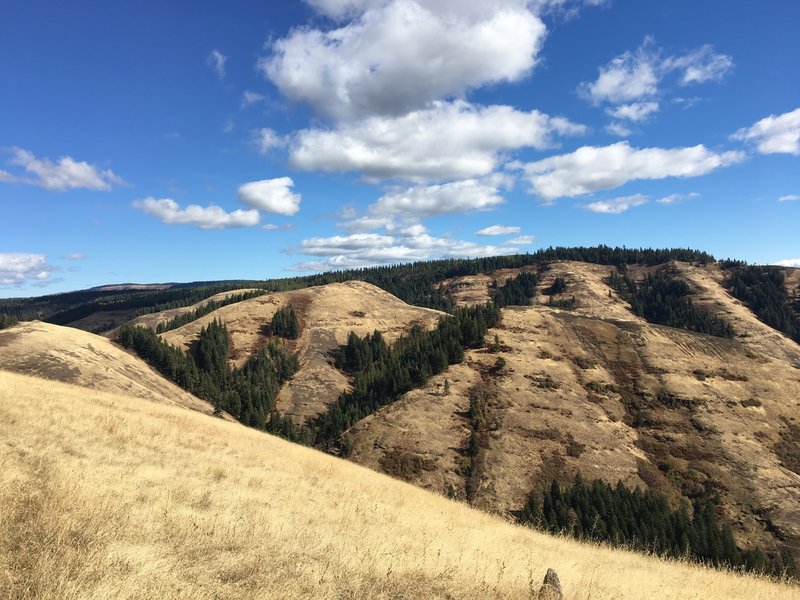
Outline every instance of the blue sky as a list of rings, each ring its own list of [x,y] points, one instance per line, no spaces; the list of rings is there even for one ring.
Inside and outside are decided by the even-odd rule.
[[[58,2],[53,0],[7,3],[0,21],[0,199],[4,213],[0,251],[0,296],[38,295],[117,282],[152,282],[279,277],[323,270],[435,258],[525,252],[552,245],[692,246],[723,257],[800,266],[800,37],[800,3],[790,0],[768,2],[596,0],[304,0],[279,5],[271,2]]]

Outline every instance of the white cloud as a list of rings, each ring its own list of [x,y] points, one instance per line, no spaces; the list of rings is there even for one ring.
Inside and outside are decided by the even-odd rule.
[[[17,181],[17,177],[8,172],[1,169],[0,170],[0,182],[4,182],[8,183]]]
[[[692,192],[687,194],[682,194],[674,193],[656,200],[657,203],[663,205],[670,205],[678,203],[686,200],[700,197],[700,193]]]
[[[290,191],[295,182],[289,177],[277,178],[245,183],[238,188],[238,196],[241,202],[261,211],[291,216],[300,210],[301,195]]]
[[[270,55],[259,60],[259,67],[289,100],[309,103],[322,113],[339,118],[378,114],[400,114],[419,108],[436,99],[457,96],[485,84],[518,81],[533,68],[546,33],[545,24],[528,8],[526,0],[465,0],[456,4],[443,0],[315,1],[309,2],[324,14],[343,21],[336,29],[325,30],[312,27],[300,27],[269,45]]]
[[[419,224],[414,224],[403,227],[397,227],[384,234],[374,233],[355,233],[344,236],[334,236],[326,238],[311,238],[302,241],[300,247],[291,250],[295,253],[313,257],[318,259],[293,265],[290,269],[300,271],[321,271],[335,269],[358,268],[393,263],[445,258],[486,256],[517,253],[519,248],[504,246],[483,245],[442,237],[431,236],[425,227]]]
[[[252,105],[262,101],[266,99],[264,95],[254,92],[250,90],[245,90],[242,96],[241,107],[245,108]]]
[[[273,149],[282,147],[286,144],[286,140],[270,128],[263,128],[253,132],[253,140],[258,148],[259,153],[266,154]]]
[[[568,196],[578,196],[600,190],[612,189],[633,180],[650,180],[671,177],[692,177],[704,175],[716,169],[740,162],[744,159],[744,153],[733,151],[718,153],[709,150],[702,145],[690,147],[668,149],[656,148],[633,148],[626,142],[619,142],[605,147],[584,146],[571,153],[547,158],[523,166],[526,178],[530,181],[534,193],[547,200]]]
[[[381,228],[391,228],[395,222],[394,217],[380,216],[365,216],[357,217],[353,216],[347,216],[348,220],[343,222],[337,223],[337,226],[344,228],[350,233],[359,233]]]
[[[498,166],[500,151],[528,147],[542,149],[552,146],[554,135],[577,135],[585,132],[586,128],[559,117],[551,117],[538,111],[522,112],[508,106],[478,106],[462,101],[450,102],[435,102],[428,108],[397,117],[371,117],[357,123],[345,124],[336,129],[307,129],[299,132],[290,143],[290,165],[301,170],[358,171],[371,180],[398,178],[416,181],[444,179],[463,179],[491,173]]]
[[[506,245],[530,245],[534,242],[536,238],[531,235],[525,235],[516,237],[503,243]]]
[[[800,108],[793,111],[778,115],[771,115],[746,128],[741,129],[733,135],[734,139],[753,142],[761,154],[787,153],[794,155],[800,155]]]
[[[618,122],[613,122],[608,124],[605,128],[606,131],[611,134],[620,137],[625,137],[629,136],[633,133],[632,129],[622,123]]]
[[[597,201],[583,205],[583,208],[591,212],[606,214],[620,214],[634,207],[645,204],[648,200],[647,196],[637,194],[629,196],[620,197],[613,199]]]
[[[785,202],[800,201],[800,195],[796,194],[788,194],[790,195],[785,195],[778,198],[779,202]]]
[[[231,133],[235,128],[235,123],[232,119],[228,118],[223,124],[222,131],[224,133]]]
[[[660,78],[658,71],[658,60],[651,47],[651,40],[646,39],[644,44],[635,52],[628,51],[614,58],[606,65],[600,68],[597,80],[591,83],[586,82],[581,84],[578,89],[580,93],[589,99],[596,105],[604,101],[615,103],[628,102],[655,95],[657,91]]]
[[[40,254],[18,253],[0,253],[0,285],[20,286],[30,282],[42,282],[48,279],[54,268],[46,263],[46,255]]]
[[[73,252],[75,253],[70,253],[63,256],[62,258],[68,260],[72,260],[77,261],[84,260],[86,259],[86,255],[84,253],[80,252]]]
[[[636,102],[628,104],[624,104],[606,110],[607,114],[617,119],[624,120],[629,120],[635,122],[640,122],[645,120],[653,113],[659,111],[659,104],[656,102]]]
[[[10,163],[24,168],[26,172],[32,174],[35,178],[13,178],[7,181],[19,181],[40,186],[46,189],[62,191],[70,189],[86,189],[100,191],[109,191],[113,185],[125,182],[110,170],[103,170],[84,161],[77,161],[68,156],[61,157],[56,164],[48,159],[37,159],[33,153],[23,149],[15,148]]]
[[[493,225],[493,226],[486,227],[476,232],[476,235],[483,236],[496,236],[516,234],[521,233],[521,228],[516,226]]]
[[[773,264],[777,266],[789,267],[796,268],[800,268],[800,258],[795,258],[793,259],[785,259],[777,261]]]
[[[226,73],[226,63],[229,58],[216,49],[215,48],[209,55],[206,60],[206,64],[210,67],[221,81],[224,78]]]
[[[715,53],[711,45],[706,45],[686,55],[667,58],[662,65],[662,69],[666,71],[677,70],[681,72],[680,84],[685,85],[696,83],[704,83],[708,81],[719,81],[733,69],[734,65],[732,58],[724,54]]]
[[[369,207],[370,214],[377,215],[411,216],[417,217],[491,210],[506,200],[500,195],[496,182],[470,179],[452,182],[440,185],[422,186],[415,186],[404,190],[387,193]]]
[[[213,205],[206,207],[202,207],[198,205],[190,205],[184,208],[172,199],[155,199],[150,197],[134,201],[133,206],[138,209],[157,218],[166,224],[190,224],[202,229],[217,229],[256,226],[259,222],[259,214],[257,210],[236,210],[229,213],[219,206]]]
[[[730,56],[715,52],[712,46],[706,45],[684,55],[664,57],[661,49],[656,46],[653,38],[648,36],[637,50],[624,52],[599,69],[599,75],[595,81],[581,83],[578,88],[579,94],[596,105],[606,102],[617,106],[606,111],[616,119],[625,119],[637,122],[642,121],[659,110],[659,105],[654,100],[659,93],[659,88],[664,78],[671,74],[678,74],[678,84],[683,86],[721,80],[733,69],[734,63]]]

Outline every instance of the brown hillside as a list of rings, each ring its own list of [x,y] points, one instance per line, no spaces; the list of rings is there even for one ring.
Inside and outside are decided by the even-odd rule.
[[[123,394],[166,404],[174,404],[209,414],[214,411],[210,404],[197,398],[165,379],[142,360],[118,347],[104,337],[68,327],[33,321],[0,331],[0,369],[33,375],[46,379],[60,381],[78,385],[91,389]]]
[[[193,599],[408,599],[519,600],[535,597],[546,569],[556,569],[567,600],[629,598],[788,600],[797,596],[797,587],[539,534],[358,466],[219,419],[138,399],[0,371],[0,597],[18,600]]]
[[[265,295],[223,307],[185,326],[162,334],[164,340],[189,350],[204,326],[217,317],[226,323],[231,339],[232,350],[231,363],[240,367],[268,338],[267,328],[275,312],[281,307],[291,305],[300,312],[302,330],[300,338],[291,344],[300,355],[300,370],[282,389],[278,398],[277,407],[280,412],[293,417],[301,424],[306,417],[317,415],[349,385],[346,377],[332,366],[329,353],[345,342],[350,331],[363,335],[379,329],[389,343],[416,324],[429,329],[437,323],[442,313],[428,309],[411,306],[375,286],[362,282],[353,281]]]
[[[129,322],[130,324],[149,328],[155,330],[158,325],[163,322],[167,322],[177,317],[197,309],[212,301],[222,301],[230,296],[254,291],[254,288],[245,288],[218,293],[192,305],[144,315],[136,318]],[[112,331],[108,335],[114,337]]]
[[[547,485],[554,477],[568,483],[578,470],[586,478],[659,488],[677,505],[679,499],[719,495],[724,516],[736,524],[738,542],[773,547],[784,542],[800,558],[800,346],[763,324],[719,286],[719,269],[675,265],[695,291],[695,302],[730,320],[737,334],[733,341],[650,324],[632,315],[602,280],[611,268],[577,263],[556,263],[545,273],[540,289],[543,293],[557,274],[567,279],[566,296],[576,295],[575,311],[536,306],[504,309],[502,325],[486,335],[490,347],[499,336],[500,352],[485,349],[469,352],[465,362],[432,379],[428,384],[356,425],[350,433],[355,461],[433,489],[466,498],[465,452],[470,433],[468,415],[470,394],[482,396],[488,408],[479,481],[473,502],[484,509],[503,512],[519,510],[532,487]],[[496,373],[493,368],[499,356],[507,365]],[[450,382],[450,395],[443,396],[444,379]]]

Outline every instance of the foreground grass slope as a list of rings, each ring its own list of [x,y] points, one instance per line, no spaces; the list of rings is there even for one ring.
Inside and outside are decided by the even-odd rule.
[[[796,596],[797,588],[769,581],[548,537],[354,465],[228,422],[177,407],[0,371],[0,598],[82,598],[527,598],[534,597],[547,567],[558,571],[568,598],[740,598],[777,600]]]

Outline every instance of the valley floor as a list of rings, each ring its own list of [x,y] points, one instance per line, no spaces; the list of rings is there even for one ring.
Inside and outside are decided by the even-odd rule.
[[[0,371],[0,597],[9,599],[218,598],[532,598],[549,566],[557,570],[567,598],[740,598],[778,600],[798,597],[798,588],[750,576],[721,572],[540,534],[364,468],[235,424],[177,407]]]

